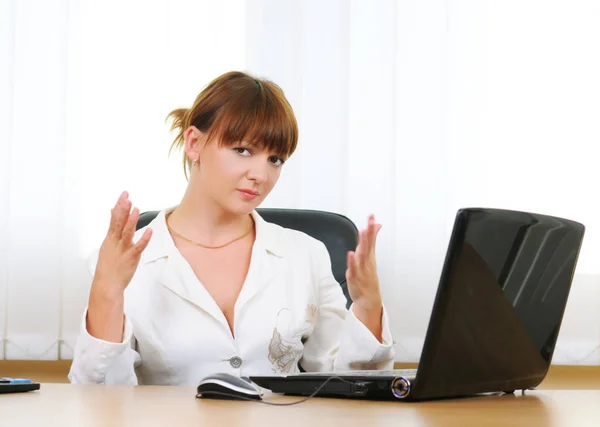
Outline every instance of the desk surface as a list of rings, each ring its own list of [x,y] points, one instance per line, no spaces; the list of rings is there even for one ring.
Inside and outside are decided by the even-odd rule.
[[[314,427],[318,425],[330,425],[337,420],[343,427],[354,426],[403,426],[525,426],[530,427],[545,426],[600,426],[600,390],[536,390],[524,395],[492,395],[481,397],[417,403],[351,401],[339,399],[315,398],[298,405],[277,407],[254,402],[205,400],[195,399],[193,387],[135,386],[86,386],[63,384],[42,384],[41,390],[36,392],[0,395],[0,425],[5,426],[58,426],[62,427],[137,426],[197,427],[202,426],[250,427],[257,426]],[[299,397],[265,396],[269,401],[282,403],[296,401]]]

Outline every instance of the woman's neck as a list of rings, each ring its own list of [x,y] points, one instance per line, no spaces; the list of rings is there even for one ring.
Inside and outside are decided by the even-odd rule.
[[[247,232],[253,225],[253,221],[250,215],[239,215],[226,211],[203,193],[188,186],[181,202],[168,217],[168,224],[173,230],[191,240],[205,245],[216,246],[236,238]]]

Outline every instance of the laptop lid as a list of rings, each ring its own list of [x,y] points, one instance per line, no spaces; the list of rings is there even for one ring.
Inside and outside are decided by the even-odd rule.
[[[497,209],[471,208],[458,210],[440,280],[411,397],[418,399],[533,388],[543,380],[551,362],[561,324],[585,229],[582,224],[569,220],[546,215]]]

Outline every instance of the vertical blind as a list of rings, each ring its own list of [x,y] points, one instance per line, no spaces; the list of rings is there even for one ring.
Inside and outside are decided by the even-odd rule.
[[[345,213],[361,228],[372,211],[383,225],[378,242],[378,262],[382,291],[391,321],[398,361],[418,361],[456,209],[468,206],[502,207],[562,215],[585,223],[587,232],[553,363],[600,364],[600,266],[600,206],[594,191],[600,177],[594,153],[600,136],[600,54],[595,41],[600,39],[600,7],[595,1],[387,0],[279,1],[275,0],[173,1],[9,0],[0,3],[0,337],[0,359],[70,359],[89,289],[90,275],[86,257],[102,241],[114,201],[125,188],[142,211],[178,204],[186,185],[178,155],[167,156],[171,138],[164,120],[170,109],[189,105],[207,82],[227,70],[244,70],[272,80],[282,86],[296,112],[300,126],[300,144],[265,206],[318,209]]]

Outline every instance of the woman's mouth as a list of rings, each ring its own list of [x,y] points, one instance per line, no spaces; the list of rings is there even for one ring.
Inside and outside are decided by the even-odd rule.
[[[252,200],[260,195],[259,194],[257,191],[249,189],[238,189],[238,192],[247,200]]]

